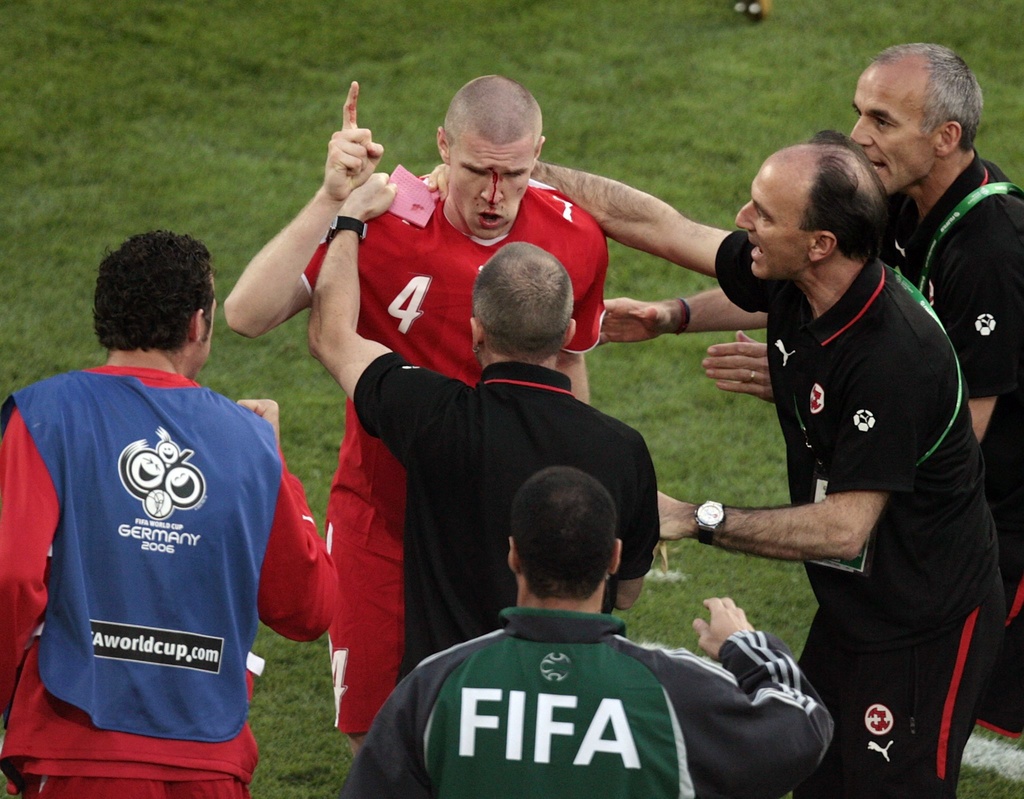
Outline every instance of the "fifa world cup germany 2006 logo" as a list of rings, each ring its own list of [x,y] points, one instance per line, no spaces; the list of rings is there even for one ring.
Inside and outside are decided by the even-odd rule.
[[[205,478],[196,466],[188,462],[195,452],[190,449],[182,449],[172,441],[166,430],[158,427],[159,442],[152,448],[143,438],[126,446],[119,456],[118,465],[120,478],[126,490],[141,501],[145,512],[150,518],[160,520],[168,518],[176,509],[188,509],[196,507],[205,499]]]

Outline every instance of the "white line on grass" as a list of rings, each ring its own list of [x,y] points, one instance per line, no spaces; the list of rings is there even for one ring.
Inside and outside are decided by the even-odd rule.
[[[650,570],[646,576],[646,580],[652,582],[668,582],[673,583],[687,581],[690,575],[674,570],[670,570],[664,573],[659,566]]]
[[[983,737],[977,734],[972,734],[964,750],[963,765],[996,772],[1003,778],[1020,782],[1024,781],[1024,751],[1012,744]]]

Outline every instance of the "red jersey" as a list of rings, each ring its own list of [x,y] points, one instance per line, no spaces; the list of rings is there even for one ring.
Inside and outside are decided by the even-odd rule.
[[[565,266],[573,285],[576,333],[566,350],[583,353],[597,346],[604,308],[603,291],[608,261],[607,242],[596,220],[564,196],[547,187],[532,183],[524,195],[515,221],[507,236],[492,242],[466,236],[452,226],[439,205],[424,229],[417,228],[388,213],[371,221],[359,254],[361,306],[358,330],[363,337],[380,342],[412,363],[476,385],[482,370],[473,353],[470,326],[473,282],[480,268],[501,245],[522,240],[550,252]],[[326,515],[335,535],[343,535],[364,548],[401,560],[405,502],[405,471],[380,440],[365,434],[349,401],[346,405],[346,427]],[[326,251],[326,243],[320,247],[304,273],[307,285],[313,287]]]

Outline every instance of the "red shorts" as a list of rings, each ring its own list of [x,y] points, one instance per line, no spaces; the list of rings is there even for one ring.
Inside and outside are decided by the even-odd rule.
[[[246,784],[235,778],[194,781],[168,781],[124,778],[76,777],[25,775],[25,789],[22,795],[23,799],[95,799],[171,799],[251,799]]]
[[[364,548],[334,532],[331,551],[339,579],[338,609],[329,630],[331,663],[335,697],[337,728],[345,733],[360,734],[368,731],[373,718],[396,685],[404,646],[404,599],[402,562]]]

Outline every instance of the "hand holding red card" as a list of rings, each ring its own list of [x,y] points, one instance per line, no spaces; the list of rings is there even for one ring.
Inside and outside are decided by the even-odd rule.
[[[393,170],[389,182],[395,184],[397,188],[397,194],[388,212],[418,227],[424,227],[429,220],[437,203],[438,195],[437,191],[430,191],[420,179],[400,165]]]

